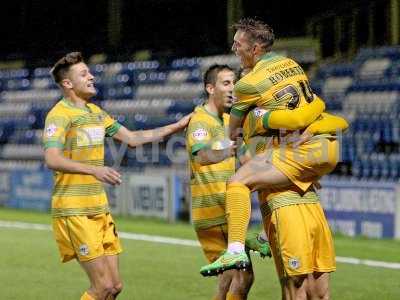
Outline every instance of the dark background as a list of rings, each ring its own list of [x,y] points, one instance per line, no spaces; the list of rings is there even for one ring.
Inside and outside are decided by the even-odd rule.
[[[183,56],[203,56],[213,54],[228,53],[230,46],[227,41],[227,0],[121,0],[121,36],[116,46],[109,42],[108,22],[109,18],[109,0],[87,1],[74,1],[60,0],[48,2],[42,1],[14,0],[16,1],[2,1],[0,16],[0,33],[1,37],[0,60],[21,59],[36,61],[47,61],[72,50],[80,50],[86,55],[103,52],[108,53],[116,59],[123,59],[138,50],[149,49],[154,55]],[[304,36],[306,32],[306,23],[311,17],[322,15],[333,9],[344,10],[350,6],[362,6],[369,1],[354,1],[336,0],[333,8],[332,1],[291,1],[287,0],[271,1],[243,1],[243,16],[257,16],[271,25],[274,29],[278,38],[283,37]],[[329,48],[330,37],[333,33],[325,32],[323,45]]]

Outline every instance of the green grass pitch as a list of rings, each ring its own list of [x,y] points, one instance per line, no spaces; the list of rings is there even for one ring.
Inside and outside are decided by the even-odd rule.
[[[0,228],[0,242],[1,246],[0,263],[0,299],[78,299],[88,285],[86,276],[76,262],[60,264],[57,249],[51,232],[26,229]],[[124,290],[118,299],[172,300],[187,299],[211,299],[215,288],[215,278],[202,278],[197,271],[205,262],[200,248],[123,239],[124,252],[120,258],[121,271],[124,282]],[[332,276],[331,282],[332,290],[332,299],[352,300],[379,299],[400,299],[400,270],[338,263],[337,270]],[[400,241],[376,240],[360,238],[352,239],[347,237],[335,236],[336,255],[394,262],[400,262]],[[156,220],[116,218],[118,229],[122,231],[189,239],[196,239],[192,227],[183,223],[171,224]],[[268,259],[264,260],[253,255],[256,279],[248,299],[280,299],[280,289],[272,261]],[[51,218],[47,214],[4,209],[0,209],[0,220],[19,221],[37,223],[50,224]]]

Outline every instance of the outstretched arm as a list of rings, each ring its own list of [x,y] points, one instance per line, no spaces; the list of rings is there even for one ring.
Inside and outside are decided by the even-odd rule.
[[[195,161],[198,163],[203,166],[206,165],[215,164],[221,162],[230,157],[231,157],[235,156],[236,144],[231,144],[228,148],[219,150],[207,149],[202,149],[198,151],[195,155]]]
[[[158,141],[165,137],[181,130],[185,128],[188,124],[192,114],[187,115],[177,122],[172,124],[157,128],[149,130],[136,131],[132,131],[122,126],[119,129],[113,136],[116,140],[127,144],[131,147],[135,147],[143,144]]]
[[[324,101],[320,97],[316,97],[311,103],[295,109],[291,110],[284,110],[268,111],[263,117],[263,122],[264,128],[277,129],[297,130],[302,129],[306,127],[318,118],[325,109],[325,105]]]

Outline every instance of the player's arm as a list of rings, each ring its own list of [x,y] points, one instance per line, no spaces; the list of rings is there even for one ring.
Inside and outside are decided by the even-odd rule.
[[[349,125],[347,121],[343,118],[342,117],[327,113],[323,113],[320,118],[319,118],[308,126],[306,129],[307,132],[314,135],[318,134],[331,133],[335,133],[339,131],[344,131],[348,129]]]
[[[149,130],[133,131],[129,130],[123,126],[120,125],[118,129],[114,134],[110,134],[113,138],[121,142],[125,143],[131,147],[135,147],[147,143],[158,141],[165,137],[181,130],[185,128],[188,124],[192,114],[187,115],[177,122],[172,124],[157,128]]]
[[[344,118],[327,113],[322,113],[320,117],[306,128],[297,141],[293,143],[293,147],[297,147],[302,144],[310,140],[314,135],[321,134],[335,134],[338,132],[342,132],[346,130],[349,126],[348,122]]]
[[[248,162],[248,161],[252,159],[252,156],[247,144],[246,143],[242,143],[237,153],[240,164],[243,165]]]
[[[233,144],[228,147],[229,148],[218,150],[216,150],[210,149],[206,147],[197,151],[191,154],[195,156],[195,161],[201,165],[208,165],[218,163],[226,159],[235,155],[236,145],[237,144]]]
[[[209,124],[196,117],[196,115],[189,123],[186,135],[186,145],[189,152],[192,160],[201,165],[208,165],[218,163],[232,156],[234,156],[236,147],[235,143],[231,143],[231,145],[227,145],[221,149],[213,149],[212,144],[212,136],[213,128],[211,128]]]
[[[316,98],[309,104],[292,110],[285,110],[267,111],[264,115],[262,120],[263,122],[263,127],[266,129],[279,129],[296,130],[303,129],[317,119],[325,109],[325,104],[323,100],[318,97],[314,97]]]
[[[90,175],[94,176],[102,182],[114,185],[121,183],[121,175],[116,171],[111,168],[107,167],[95,166],[88,165],[74,161],[63,156],[60,148],[53,147],[45,149],[45,162],[48,168],[55,171],[66,173],[72,173]]]
[[[243,116],[238,116],[231,113],[230,116],[229,126],[230,138],[232,141],[236,141],[239,136],[240,136],[242,130],[241,129],[244,118],[244,114]]]
[[[256,106],[257,102],[261,97],[261,95],[256,88],[252,85],[242,81],[238,81],[235,86],[234,94],[237,99],[233,104],[230,114],[229,130],[230,134],[230,139],[234,141],[240,136],[241,132],[240,128],[246,115],[250,108]]]

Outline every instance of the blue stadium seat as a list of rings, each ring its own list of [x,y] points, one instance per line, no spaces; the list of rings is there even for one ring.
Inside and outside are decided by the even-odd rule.
[[[194,57],[192,58],[186,58],[176,59],[172,61],[171,66],[172,69],[194,69],[199,68],[201,60],[202,59],[198,57]]]
[[[10,79],[6,80],[4,86],[4,90],[12,91],[25,90],[29,90],[31,86],[31,83],[29,79],[23,78],[20,78],[16,79]]]
[[[20,69],[12,69],[0,70],[0,80],[15,79],[19,79],[28,78],[29,74],[29,70],[24,68]]]
[[[134,75],[134,81],[135,85],[148,84],[164,84],[167,79],[167,72],[157,71],[141,71],[143,72],[139,72]]]

